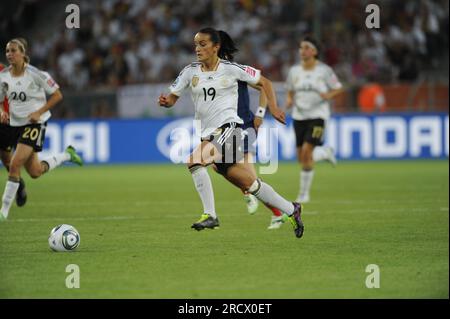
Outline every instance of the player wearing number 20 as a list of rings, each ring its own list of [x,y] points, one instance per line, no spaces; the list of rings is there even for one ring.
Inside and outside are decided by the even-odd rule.
[[[40,162],[37,153],[42,151],[46,124],[51,115],[49,110],[62,100],[62,95],[57,84],[48,73],[39,70],[29,64],[29,58],[26,53],[27,49],[27,43],[22,37],[8,42],[6,48],[6,57],[10,65],[0,72],[0,101],[7,97],[9,104],[9,115],[1,114],[3,122],[9,120],[9,124],[16,130],[17,146],[10,163],[8,178],[2,198],[2,206],[0,212],[0,221],[6,220],[12,203],[19,187],[21,167],[23,167],[32,178],[37,178],[68,160],[82,166],[82,160],[72,147],[68,147],[63,153],[56,154]],[[51,96],[49,100],[46,99],[46,93]]]

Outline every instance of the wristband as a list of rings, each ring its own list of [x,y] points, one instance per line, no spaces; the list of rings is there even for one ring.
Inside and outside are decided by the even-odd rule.
[[[260,105],[257,109],[255,116],[259,117],[264,118],[265,112],[266,112],[266,108],[261,106]]]

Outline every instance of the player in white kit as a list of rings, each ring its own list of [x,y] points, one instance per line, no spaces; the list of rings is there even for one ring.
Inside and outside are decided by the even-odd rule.
[[[62,95],[57,84],[48,73],[39,70],[29,64],[29,58],[26,54],[27,44],[21,37],[8,42],[6,48],[6,57],[10,65],[0,72],[0,102],[7,96],[9,104],[9,124],[16,129],[17,146],[10,163],[8,178],[2,198],[2,206],[0,212],[0,221],[6,220],[11,206],[19,186],[21,167],[25,168],[30,177],[36,178],[67,161],[82,165],[82,160],[71,145],[63,152],[42,161],[38,159],[37,153],[41,151],[44,141],[46,124],[51,115],[49,110],[62,100]],[[46,93],[51,96],[49,100],[46,99]]]
[[[285,122],[284,113],[278,108],[274,91],[271,82],[262,76],[260,71],[249,66],[241,65],[219,58],[220,47],[220,34],[212,28],[206,28],[199,31],[194,38],[195,50],[198,62],[194,62],[184,68],[170,88],[170,94],[166,95],[161,94],[158,101],[159,105],[163,107],[170,107],[174,105],[183,91],[189,87],[195,107],[195,118],[200,122],[202,143],[192,152],[188,160],[188,167],[192,175],[194,183],[202,201],[204,211],[200,219],[191,226],[198,231],[207,228],[213,229],[219,226],[219,222],[215,209],[212,185],[206,167],[212,164],[228,166],[227,172],[228,178],[266,204],[279,209],[288,216],[293,226],[296,237],[302,237],[304,228],[301,218],[301,205],[297,203],[291,203],[275,192],[271,186],[256,178],[246,168],[242,160],[244,156],[242,148],[242,131],[240,127],[243,122],[237,114],[238,94],[238,81],[244,81],[250,84],[260,86],[264,91],[267,97],[269,109],[274,117],[281,122]]]
[[[301,64],[292,67],[288,73],[287,84],[287,108],[293,107],[292,116],[294,120],[294,127],[296,136],[297,156],[302,168],[300,175],[300,189],[296,201],[303,203],[309,202],[310,198],[310,189],[312,184],[314,173],[314,161],[324,160],[325,159],[335,163],[334,155],[331,149],[329,148],[314,151],[315,147],[323,144],[323,136],[326,123],[330,116],[330,105],[329,101],[334,98],[339,94],[343,92],[343,87],[335,74],[331,68],[318,60],[319,49],[317,41],[310,36],[306,36],[300,43],[300,48]]]

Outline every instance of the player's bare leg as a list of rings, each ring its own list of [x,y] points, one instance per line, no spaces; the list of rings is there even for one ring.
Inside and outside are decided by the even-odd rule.
[[[25,183],[22,177],[20,177],[19,186],[18,190],[16,194],[16,203],[18,207],[21,207],[25,205],[27,200],[27,194],[25,186]],[[11,151],[1,150],[0,153],[1,160],[4,166],[9,173],[9,167],[12,157],[12,153]]]
[[[19,143],[13,156],[10,163],[9,176],[2,199],[2,207],[0,211],[3,219],[7,218],[13,200],[20,186],[20,171],[23,166],[32,178],[38,178],[48,171],[57,167],[67,160],[82,166],[83,162],[80,156],[76,153],[74,148],[70,146],[62,153],[57,154],[48,159],[41,161],[38,158],[37,154],[31,146],[25,144]]]
[[[20,184],[20,170],[31,156],[33,152],[33,148],[27,145],[22,144],[18,144],[15,152],[10,162],[8,180],[6,184],[2,199],[2,205],[0,213],[5,220],[8,216],[10,208],[15,197]]]

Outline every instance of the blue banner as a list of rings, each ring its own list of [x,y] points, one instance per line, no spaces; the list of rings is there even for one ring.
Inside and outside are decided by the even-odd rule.
[[[72,145],[81,153],[87,163],[154,163],[169,162],[182,163],[195,145],[199,144],[199,137],[195,135],[197,123],[191,118],[183,118],[89,121],[49,121],[47,129],[43,156],[62,151],[66,145]],[[334,148],[337,158],[341,160],[407,159],[448,158],[449,150],[449,125],[448,114],[390,114],[369,116],[359,115],[337,115],[332,117],[327,125],[325,143]],[[259,161],[264,163],[275,157],[279,160],[294,160],[296,156],[295,136],[290,118],[286,127],[267,117],[260,131],[257,145]]]

